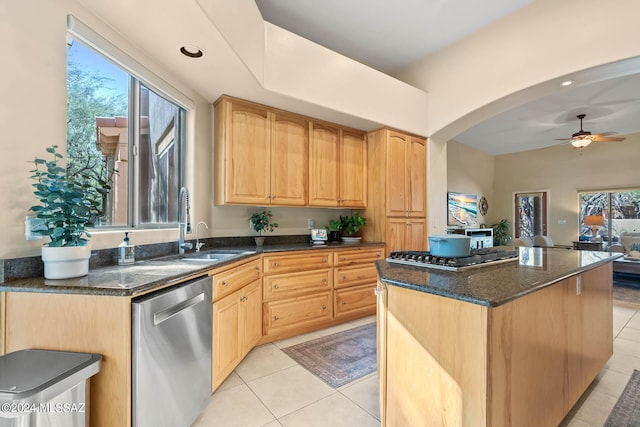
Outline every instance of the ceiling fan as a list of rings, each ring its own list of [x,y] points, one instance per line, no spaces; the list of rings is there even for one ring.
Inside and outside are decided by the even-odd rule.
[[[582,128],[582,122],[586,115],[587,114],[580,114],[576,116],[580,121],[580,130],[577,132],[572,134],[572,138],[562,138],[556,140],[568,140],[574,148],[579,148],[581,149],[587,146],[592,142],[611,142],[622,141],[627,138],[621,137],[613,137],[608,136],[616,132],[608,132],[593,134],[589,131],[584,131]]]

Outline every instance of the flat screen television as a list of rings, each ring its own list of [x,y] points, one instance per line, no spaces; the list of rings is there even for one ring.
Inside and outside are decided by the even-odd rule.
[[[477,195],[452,192],[448,192],[447,213],[447,226],[468,227],[478,227],[478,206]]]

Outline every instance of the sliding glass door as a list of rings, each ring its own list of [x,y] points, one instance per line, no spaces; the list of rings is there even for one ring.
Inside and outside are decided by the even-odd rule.
[[[594,238],[601,238],[606,243],[618,241],[620,233],[624,231],[631,232],[640,230],[640,188],[621,191],[611,191],[583,192],[579,193],[580,212],[579,221],[579,235],[581,240],[590,240]],[[602,218],[601,223],[593,220],[598,218]],[[596,236],[592,235],[595,228]]]

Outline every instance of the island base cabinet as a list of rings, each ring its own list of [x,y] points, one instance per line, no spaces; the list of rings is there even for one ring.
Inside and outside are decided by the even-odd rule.
[[[563,420],[613,353],[612,342],[612,265],[608,263],[563,280],[496,307],[488,307],[382,283],[378,287],[378,310],[379,367],[382,426],[428,425],[483,426],[499,427],[518,426],[555,427]]]

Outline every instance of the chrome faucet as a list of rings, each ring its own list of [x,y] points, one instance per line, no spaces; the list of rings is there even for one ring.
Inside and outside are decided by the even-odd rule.
[[[197,223],[196,230],[196,244],[195,246],[196,252],[199,252],[202,246],[206,245],[205,244],[204,242],[199,242],[199,227],[201,224],[205,226],[208,231],[209,228],[205,221],[201,221]]]
[[[179,226],[179,241],[178,239],[179,254],[184,254],[185,249],[192,249],[193,245],[184,241],[184,235],[191,233],[190,215],[189,198],[189,193],[187,187],[181,187],[179,194],[178,218]]]

